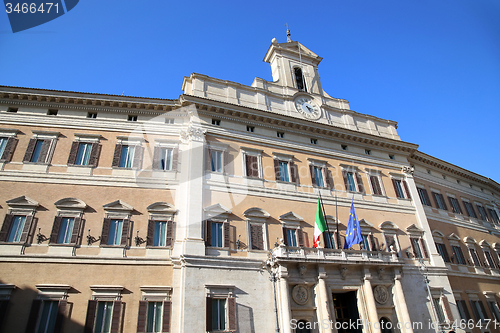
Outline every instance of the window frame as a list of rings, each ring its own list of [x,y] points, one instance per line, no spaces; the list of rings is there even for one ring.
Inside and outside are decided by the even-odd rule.
[[[366,193],[366,189],[364,185],[360,174],[361,172],[357,167],[349,165],[339,165],[342,169],[342,174],[344,181],[345,188],[346,192],[363,194]],[[354,187],[354,190],[351,188]]]
[[[206,295],[206,332],[236,332],[237,328],[236,306],[237,307],[234,291],[235,287],[232,285],[205,285]],[[213,300],[225,300],[224,317],[225,320],[224,325],[224,329],[214,329],[213,316]]]
[[[331,172],[328,167],[328,162],[324,161],[308,158],[309,164],[309,171],[310,173],[312,186],[315,187],[327,189],[334,189],[334,182],[332,177]],[[321,176],[321,184],[318,180],[318,174],[322,175]]]
[[[92,296],[88,303],[86,319],[84,328],[86,332],[94,332],[97,324],[98,314],[98,308],[103,302],[105,306],[109,301],[112,305],[110,320],[110,332],[120,332],[121,328],[122,318],[124,314],[123,304],[121,300],[121,294],[124,288],[121,286],[91,285],[90,288],[93,292]]]
[[[256,178],[261,179],[263,178],[262,161],[262,150],[258,150],[246,148],[241,148],[242,152],[243,164],[243,173],[244,177],[251,178]],[[251,166],[257,166],[255,168]]]
[[[149,315],[150,310],[149,305],[152,303],[161,303],[162,306],[160,330],[155,332],[170,332],[172,302],[171,297],[172,288],[169,286],[141,286],[142,296],[139,305],[137,327],[137,332],[140,333],[153,332],[148,329]]]
[[[18,142],[17,133],[20,132],[16,129],[9,129],[3,128],[5,129],[0,129],[0,139],[4,139],[5,144],[3,144],[3,148],[0,149],[0,163],[10,162],[11,160]],[[1,143],[0,146],[1,147]]]
[[[440,191],[436,190],[431,190],[431,193],[435,203],[436,207],[436,208],[447,211],[448,210],[444,197]]]
[[[455,196],[449,194],[447,195],[450,205],[451,209],[455,214],[459,214],[463,215],[463,212],[461,208],[460,204],[458,200]]]
[[[294,161],[294,155],[289,155],[277,153],[273,153],[273,159],[275,174],[275,178],[276,182],[283,183],[289,183],[299,185],[299,179],[298,168]],[[282,175],[282,169],[286,167],[286,177]]]
[[[112,166],[114,169],[131,170],[138,170],[142,169],[143,164],[144,152],[143,142],[145,141],[143,137],[122,136],[118,136],[113,156]],[[124,149],[133,147],[133,156],[124,160],[123,157]],[[126,163],[129,159],[131,161],[130,166],[127,166],[128,163]],[[122,162],[126,162],[125,163],[125,166],[122,166]],[[127,151],[127,157],[129,154]]]
[[[152,170],[161,172],[178,171],[179,153],[179,144],[175,142],[169,141],[165,141],[157,139],[154,145],[153,150],[152,166]],[[162,154],[167,153],[167,151],[171,151],[171,155],[169,168],[167,168],[167,163],[163,164],[162,162],[163,160],[168,161],[167,157]]]
[[[60,134],[59,132],[43,131],[32,131],[33,135],[28,144],[23,160],[23,164],[27,164],[50,165],[56,145]],[[40,150],[36,156],[36,161],[34,161],[36,147],[40,142]]]
[[[5,201],[9,207],[9,209],[5,215],[3,223],[0,229],[0,243],[26,245],[32,242],[38,220],[35,216],[36,211],[39,205],[35,200],[25,196],[24,196]],[[9,242],[8,240],[12,230],[12,219],[16,216],[24,216],[25,218],[19,239],[17,242]]]
[[[366,174],[372,195],[381,196],[386,196],[386,192],[383,183],[381,175],[381,171],[378,170],[366,169]]]
[[[423,206],[433,207],[429,196],[427,190],[422,186],[417,186],[417,192],[419,196],[421,202]]]
[[[476,219],[478,218],[473,206],[471,202],[462,198],[462,202],[465,208],[465,210],[470,218],[474,218]]]

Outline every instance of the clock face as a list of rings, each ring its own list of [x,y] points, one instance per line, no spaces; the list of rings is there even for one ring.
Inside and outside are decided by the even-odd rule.
[[[305,118],[314,120],[319,118],[321,116],[321,112],[319,107],[311,97],[305,96],[300,96],[295,99],[295,106],[296,108]]]

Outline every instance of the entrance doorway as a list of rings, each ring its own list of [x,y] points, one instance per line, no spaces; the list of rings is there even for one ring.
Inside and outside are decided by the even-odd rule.
[[[304,320],[299,320],[297,323],[297,329],[294,331],[297,333],[312,333],[311,329],[309,328],[310,326],[309,322],[308,322]]]
[[[337,329],[338,333],[362,333],[362,324],[358,327],[357,323],[359,319],[359,314],[357,304],[356,290],[351,292],[341,293],[333,293],[333,298],[336,320],[335,326]]]

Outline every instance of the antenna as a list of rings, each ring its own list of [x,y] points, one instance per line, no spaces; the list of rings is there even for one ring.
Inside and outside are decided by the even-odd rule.
[[[287,28],[287,43],[288,43],[292,42],[291,37],[291,35],[288,24],[285,24],[285,25]]]

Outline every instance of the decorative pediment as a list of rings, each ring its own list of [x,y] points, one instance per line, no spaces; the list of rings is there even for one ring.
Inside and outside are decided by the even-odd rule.
[[[392,222],[390,221],[386,221],[379,225],[379,228],[386,232],[389,231],[395,232],[400,229]]]
[[[87,206],[82,200],[75,198],[65,198],[60,200],[59,200],[53,204],[59,209],[62,210],[79,210],[83,211]]]
[[[248,209],[242,214],[248,219],[266,219],[270,217],[270,214],[264,210],[260,208],[256,207],[253,207]]]
[[[446,237],[450,240],[460,241],[461,240],[460,237],[459,237],[454,233],[452,233]]]
[[[7,205],[12,208],[36,209],[39,205],[40,204],[36,201],[24,195],[19,197],[6,201]]]
[[[370,232],[373,227],[374,227],[373,224],[372,224],[368,222],[364,219],[360,219],[362,220],[359,220],[360,229],[364,232]]]
[[[131,212],[135,209],[132,206],[120,200],[118,200],[111,203],[104,205],[103,206],[104,210],[109,211],[129,212]]]
[[[492,244],[492,246],[495,250],[496,251],[500,251],[500,243],[498,242],[496,242]]]
[[[412,224],[406,228],[407,233],[410,235],[418,236],[422,236],[424,232],[424,230],[414,224]]]
[[[205,208],[204,210],[206,219],[219,220],[227,220],[232,211],[222,205],[218,203]]]
[[[489,248],[492,246],[485,240],[481,240],[479,243],[479,245],[483,248]]]
[[[465,236],[467,237],[464,237],[463,241],[465,242],[463,243],[470,244],[477,244],[476,240],[473,238],[469,236]]]
[[[152,204],[147,207],[148,212],[153,213],[157,213],[164,214],[166,213],[175,214],[177,211],[174,206],[168,203],[164,202],[157,202]]]
[[[436,238],[442,238],[446,236],[441,232],[438,230],[433,230],[432,233],[433,237]]]
[[[291,211],[289,212],[284,214],[279,217],[279,221],[280,219],[281,223],[294,224],[301,224],[299,223],[305,220],[302,217]]]

